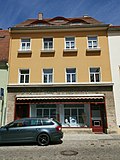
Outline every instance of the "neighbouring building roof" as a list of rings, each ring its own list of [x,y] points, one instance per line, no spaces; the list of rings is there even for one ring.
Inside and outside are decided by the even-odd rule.
[[[0,62],[8,62],[9,48],[9,42],[10,38],[9,31],[7,30],[0,30]]]

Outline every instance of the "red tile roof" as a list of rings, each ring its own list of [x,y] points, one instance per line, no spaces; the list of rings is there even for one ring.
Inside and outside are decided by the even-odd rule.
[[[66,25],[77,24],[75,25],[88,24],[103,24],[103,23],[91,17],[87,16],[80,17],[76,18],[67,18],[58,16],[58,17],[51,18],[41,19],[43,20],[35,19],[29,19],[21,23],[16,25],[15,27],[20,27],[31,26],[42,25],[40,26],[45,25],[47,26],[52,25],[57,26]]]
[[[10,38],[9,31],[7,30],[0,30],[0,61],[7,62],[8,62],[9,48],[9,42]]]

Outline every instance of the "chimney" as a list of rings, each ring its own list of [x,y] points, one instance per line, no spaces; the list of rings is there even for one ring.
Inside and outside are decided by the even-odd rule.
[[[38,19],[41,20],[43,19],[43,13],[40,13],[39,11],[38,15]]]

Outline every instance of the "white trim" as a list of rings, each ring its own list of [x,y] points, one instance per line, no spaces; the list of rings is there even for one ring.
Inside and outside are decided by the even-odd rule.
[[[93,82],[95,83],[91,82],[87,83],[82,82],[80,83],[52,83],[46,84],[48,83],[44,84],[46,83],[32,83],[26,84],[28,83],[24,84],[12,83],[10,83],[6,86],[11,87],[65,87],[80,86],[112,86],[115,84],[111,82]]]

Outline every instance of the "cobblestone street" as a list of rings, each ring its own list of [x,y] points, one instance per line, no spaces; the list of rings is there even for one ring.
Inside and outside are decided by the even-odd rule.
[[[62,143],[60,144],[52,144],[48,146],[42,147],[35,144],[14,145],[4,145],[0,147],[0,160],[29,160],[27,159],[36,160],[61,160],[59,159],[66,160],[94,160],[104,160],[102,159],[109,160],[119,160],[120,158],[120,136],[114,135],[113,136],[109,135],[96,135],[92,134],[94,135],[75,135],[77,136],[69,135],[65,135],[65,136]]]

